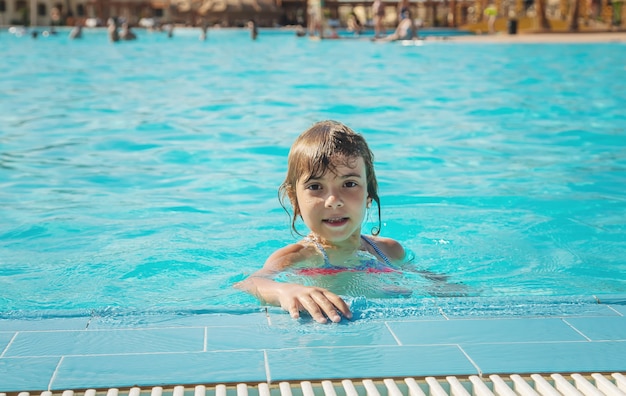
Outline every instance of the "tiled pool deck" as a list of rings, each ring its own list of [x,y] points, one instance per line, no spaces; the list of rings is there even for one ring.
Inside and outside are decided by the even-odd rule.
[[[320,325],[307,320],[294,321],[278,309],[260,309],[258,313],[152,316],[130,318],[100,317],[29,320],[0,320],[0,392],[30,391],[190,384],[279,382],[287,380],[363,378],[521,373],[626,372],[626,297],[622,296],[600,304],[592,302],[560,305],[550,309],[556,313],[527,315],[519,314],[511,305],[483,308],[458,306],[448,311],[435,305],[409,317],[367,317],[337,324]]]

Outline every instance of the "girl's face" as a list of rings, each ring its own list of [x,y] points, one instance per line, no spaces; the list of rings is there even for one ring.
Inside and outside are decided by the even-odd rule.
[[[366,170],[363,158],[359,157],[344,161],[340,161],[335,169],[336,173],[328,171],[320,177],[308,179],[302,178],[298,180],[296,187],[297,200],[302,218],[307,227],[322,241],[335,245],[352,238],[360,241],[361,228],[370,200],[367,195],[367,183]]]

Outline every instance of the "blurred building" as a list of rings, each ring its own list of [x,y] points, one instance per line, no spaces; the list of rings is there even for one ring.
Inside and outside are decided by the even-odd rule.
[[[172,23],[197,26],[207,23],[212,25],[219,24],[226,26],[243,26],[251,19],[255,19],[260,26],[274,26],[282,23],[284,13],[279,0],[0,0],[0,25],[72,26],[79,23],[97,24],[103,27],[109,17],[122,18],[136,25],[141,18],[151,19],[159,23]],[[302,8],[305,0],[301,0]]]
[[[275,26],[298,25],[306,26],[308,0],[0,0],[0,25],[71,26],[88,22],[88,26],[105,25],[109,17],[123,18],[132,24],[138,24],[141,19],[154,23],[172,23],[190,26],[212,25],[231,26],[244,26],[251,19],[256,20],[258,26],[271,27]],[[494,4],[498,11],[498,26],[504,26],[512,13],[518,18],[536,18],[535,0],[411,0],[411,15],[423,27],[460,27],[484,23],[483,11],[490,4]],[[556,27],[567,19],[574,2],[579,2],[581,25],[609,29],[624,26],[626,7],[622,7],[624,0],[545,0],[547,17]],[[365,26],[372,26],[371,0],[324,0],[324,12],[327,19],[338,26],[345,26],[350,15],[356,15]],[[387,12],[385,22],[391,29],[397,22],[397,1],[384,1]]]

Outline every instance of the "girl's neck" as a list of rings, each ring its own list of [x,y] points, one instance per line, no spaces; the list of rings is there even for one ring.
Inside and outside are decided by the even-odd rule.
[[[351,255],[362,249],[362,242],[360,234],[356,234],[351,236],[347,239],[339,243],[328,241],[320,237],[315,234],[311,233],[308,237],[310,239],[321,245],[326,251],[336,253],[342,255]]]

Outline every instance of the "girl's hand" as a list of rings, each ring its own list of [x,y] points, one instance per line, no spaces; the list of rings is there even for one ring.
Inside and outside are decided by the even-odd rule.
[[[352,314],[347,304],[337,295],[323,288],[306,286],[297,284],[281,283],[278,299],[281,307],[285,310],[289,312],[291,317],[295,319],[299,318],[302,310],[306,311],[319,323],[327,323],[327,318],[336,323],[341,321],[341,314],[348,319],[352,319]]]

